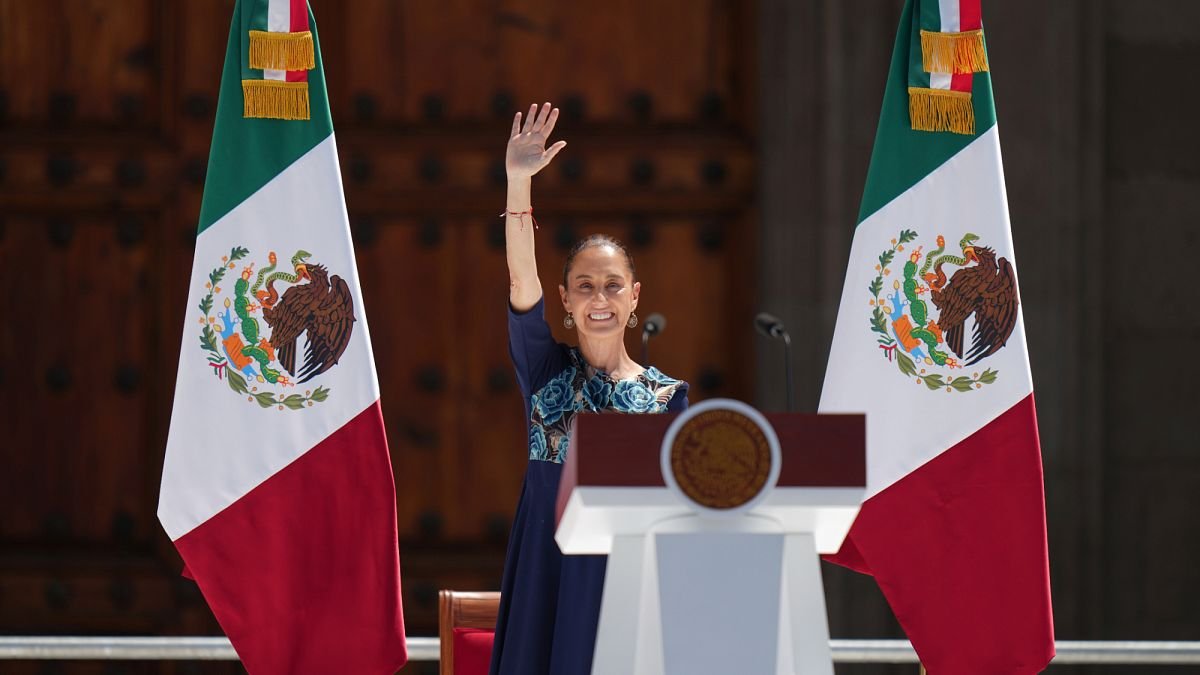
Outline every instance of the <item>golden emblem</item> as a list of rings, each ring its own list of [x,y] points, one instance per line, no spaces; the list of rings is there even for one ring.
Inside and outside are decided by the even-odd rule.
[[[669,452],[670,470],[681,491],[696,504],[713,509],[733,509],[748,503],[760,493],[770,478],[772,456],[770,444],[764,432],[753,419],[742,413],[728,409],[712,409],[695,415],[680,427],[671,444]]]

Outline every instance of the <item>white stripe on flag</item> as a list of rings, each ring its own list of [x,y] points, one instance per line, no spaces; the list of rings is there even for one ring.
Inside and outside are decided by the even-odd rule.
[[[940,26],[940,32],[959,32],[960,26],[959,0],[939,0]],[[930,87],[934,89],[949,90],[951,86],[952,76],[947,73],[930,73]]]
[[[290,0],[269,0],[268,8],[267,27],[268,32],[291,32],[291,15]],[[281,81],[286,79],[286,71],[282,70],[264,69],[264,79]]]
[[[332,134],[198,236],[181,351],[159,503],[159,518],[172,541],[176,540],[258,486],[379,400],[379,390],[345,206],[334,138]],[[276,251],[281,264],[299,250],[312,252],[312,262],[326,265],[329,273],[345,279],[353,296],[355,321],[349,344],[336,366],[309,382],[295,385],[294,391],[301,394],[320,385],[330,390],[327,400],[304,410],[264,408],[217,377],[198,344],[197,308],[207,291],[204,285],[208,271],[236,246],[248,247],[250,255],[242,264],[265,261],[269,251]],[[232,286],[242,269],[236,266],[227,272],[227,283]],[[298,341],[297,350],[303,355],[305,345]]]
[[[290,0],[269,0],[267,30],[271,32],[290,32],[291,27],[290,12],[291,14]]]
[[[941,23],[940,31],[949,33],[952,32],[959,32],[961,25],[959,5],[961,0],[939,0]]]
[[[967,437],[1027,397],[1033,391],[1021,312],[1005,347],[986,360],[961,372],[969,376],[989,368],[999,372],[995,383],[969,392],[931,391],[899,371],[896,364],[884,356],[870,327],[869,288],[876,273],[877,256],[902,229],[911,228],[920,234],[916,246],[943,234],[952,242],[968,231],[980,236],[980,244],[994,247],[998,256],[1006,258],[1015,266],[997,129],[994,125],[938,168],[858,225],[854,235],[850,260],[819,408],[820,413],[867,413],[867,497],[871,497]],[[893,291],[890,277],[887,292]],[[904,264],[898,260],[896,271]]]

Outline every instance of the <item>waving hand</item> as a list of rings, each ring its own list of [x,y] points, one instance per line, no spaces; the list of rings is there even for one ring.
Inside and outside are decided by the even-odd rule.
[[[545,103],[540,109],[536,104],[532,105],[522,124],[522,113],[518,112],[514,118],[506,155],[506,169],[509,180],[529,178],[536,174],[550,162],[567,143],[559,140],[547,149],[546,144],[559,116],[559,110],[551,107],[551,103]]]

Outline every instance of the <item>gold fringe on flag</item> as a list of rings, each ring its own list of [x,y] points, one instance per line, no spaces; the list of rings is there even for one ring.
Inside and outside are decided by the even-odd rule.
[[[310,70],[315,68],[314,46],[311,31],[289,32],[274,32],[251,30],[249,34],[249,67],[255,69],[294,70]]]
[[[244,100],[244,118],[265,118],[289,120],[310,120],[308,82],[289,82],[277,80],[243,80],[242,85]]]
[[[960,134],[975,134],[975,123],[972,99],[970,92],[913,87],[908,87],[910,101],[909,108],[911,124],[914,130],[937,132],[947,131]]]
[[[934,73],[961,74],[988,71],[989,67],[983,40],[983,32],[981,28],[973,31],[951,33],[933,32],[924,30],[920,31],[923,67],[926,72]]]

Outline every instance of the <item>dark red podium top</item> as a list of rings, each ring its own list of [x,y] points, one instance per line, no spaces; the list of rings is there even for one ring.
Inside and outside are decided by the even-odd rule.
[[[577,487],[667,487],[661,472],[660,444],[676,414],[639,415],[579,413],[575,418],[568,454],[559,489],[557,509],[560,516],[571,493]],[[865,439],[865,416],[860,414],[809,414],[765,413],[779,440],[782,460],[777,487],[866,487]]]

